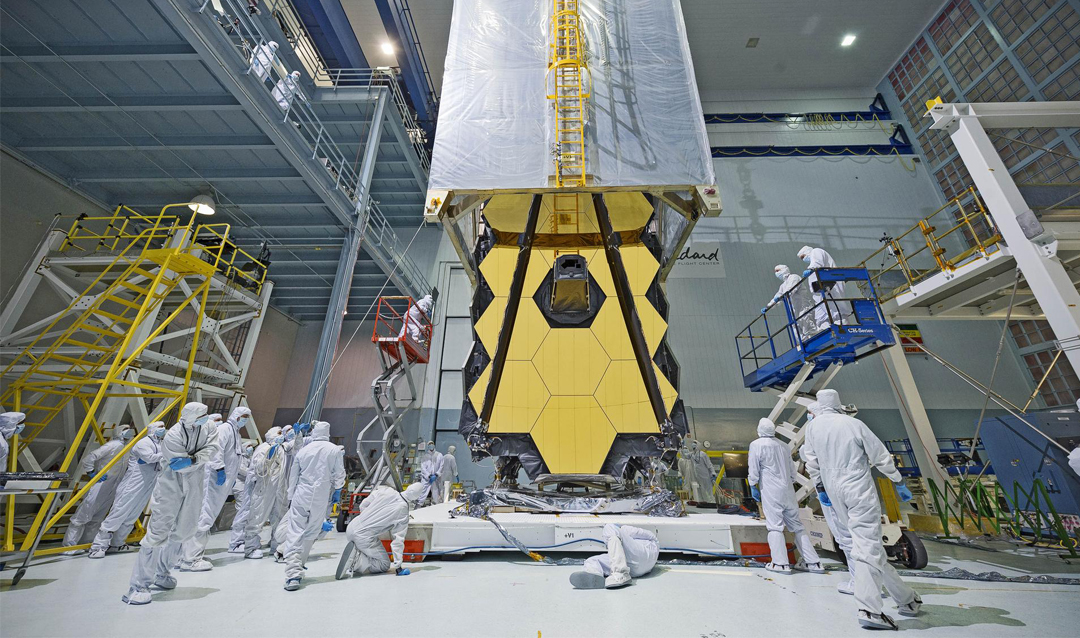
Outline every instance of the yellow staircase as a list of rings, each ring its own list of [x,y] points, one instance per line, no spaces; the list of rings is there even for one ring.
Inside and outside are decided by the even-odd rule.
[[[150,402],[152,418],[162,418],[186,398],[203,322],[201,317],[187,318],[193,325],[187,356],[187,371],[182,388],[138,381],[134,374],[142,351],[186,310],[189,316],[193,300],[205,312],[212,279],[216,273],[252,286],[261,286],[265,272],[255,275],[232,266],[238,255],[249,257],[228,240],[228,224],[196,225],[194,215],[187,221],[165,212],[175,207],[187,212],[187,204],[167,205],[157,216],[145,216],[121,205],[111,216],[77,218],[60,250],[69,254],[82,252],[109,259],[84,291],[4,368],[3,376],[14,379],[0,395],[0,405],[27,414],[23,435],[13,439],[8,471],[17,471],[19,454],[56,419],[67,406],[76,400],[85,416],[58,470],[68,472],[90,430],[103,442],[100,414],[108,398],[136,398]],[[43,521],[56,494],[47,494],[30,530],[24,535],[22,548],[27,550],[39,526],[53,527],[105,472],[103,470],[71,497],[47,522]],[[8,498],[3,549],[13,550],[14,498]],[[168,304],[174,310],[159,318],[165,300],[180,286],[183,301]],[[123,449],[125,454],[146,431],[142,432]]]
[[[553,77],[555,91],[546,97],[553,101],[555,121],[555,187],[585,187],[586,179],[584,125],[589,94],[584,83],[584,74],[587,70],[581,38],[578,0],[553,0],[552,39],[548,75]]]

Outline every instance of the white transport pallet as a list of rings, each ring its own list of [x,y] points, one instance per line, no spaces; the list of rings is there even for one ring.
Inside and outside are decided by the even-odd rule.
[[[606,523],[628,524],[652,531],[657,534],[662,551],[699,555],[758,555],[767,552],[767,532],[764,521],[742,516],[700,511],[677,518],[653,517],[645,515],[623,514],[616,515],[497,513],[491,516],[509,533],[531,549],[545,551],[598,553],[604,545],[586,539],[602,539],[602,530]],[[452,502],[433,505],[415,510],[412,514],[407,539],[425,541],[425,552],[443,552],[467,548],[461,554],[485,551],[515,551],[492,524],[483,520],[467,517],[450,518],[449,511],[459,504]],[[762,544],[757,547],[742,549],[745,543]]]

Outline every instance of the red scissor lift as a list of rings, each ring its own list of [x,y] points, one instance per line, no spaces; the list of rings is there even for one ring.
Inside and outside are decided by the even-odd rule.
[[[416,407],[419,396],[412,374],[412,366],[429,362],[432,327],[430,318],[410,296],[388,296],[379,298],[371,342],[379,349],[382,372],[372,383],[373,404],[376,412],[375,417],[358,433],[356,450],[364,472],[363,477],[354,490],[343,496],[337,527],[342,532],[362,501],[375,486],[383,484],[389,477],[398,489],[403,489],[402,479],[391,455],[391,448],[403,416]],[[406,380],[409,390],[409,399],[398,398],[395,386],[400,380]]]

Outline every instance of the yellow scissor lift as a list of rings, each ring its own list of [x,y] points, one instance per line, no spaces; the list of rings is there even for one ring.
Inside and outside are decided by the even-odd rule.
[[[57,470],[68,473],[79,457],[82,446],[91,434],[101,443],[105,443],[103,413],[109,405],[129,405],[140,431],[117,456],[53,513],[56,492],[45,493],[28,529],[20,537],[15,534],[15,494],[8,495],[5,511],[2,549],[6,552],[30,550],[46,531],[56,526],[103,475],[145,435],[147,423],[163,419],[187,397],[199,355],[200,334],[216,309],[228,304],[229,289],[241,287],[257,295],[265,277],[265,267],[250,267],[258,261],[229,241],[229,224],[197,224],[186,203],[165,206],[157,215],[144,215],[121,205],[110,215],[97,217],[79,216],[64,238],[58,254],[88,257],[78,276],[93,279],[63,312],[57,313],[34,340],[4,366],[2,375],[6,381],[0,399],[3,408],[26,413],[26,426],[22,435],[12,438],[7,472],[19,472],[19,460],[29,446],[65,412],[82,418]],[[168,327],[182,322],[191,326],[179,332],[189,336],[171,356],[178,374],[169,383],[161,373],[140,381],[141,355],[152,343],[158,343]],[[87,548],[88,544],[36,551],[37,555]],[[122,418],[125,407],[112,408],[113,418]],[[138,524],[130,539],[142,538],[143,528]],[[54,481],[49,489],[59,489],[61,481]]]

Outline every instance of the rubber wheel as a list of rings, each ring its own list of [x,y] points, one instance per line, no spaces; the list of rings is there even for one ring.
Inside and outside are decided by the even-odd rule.
[[[848,558],[846,553],[840,548],[835,539],[833,540],[834,551],[839,557],[839,561],[846,566],[848,565]]]
[[[902,535],[897,544],[899,551],[899,558],[903,565],[909,569],[923,569],[928,563],[928,556],[924,545],[920,538],[912,531],[908,530],[903,530]]]
[[[346,532],[347,526],[349,522],[350,517],[348,512],[342,507],[337,517],[336,522],[336,532],[342,533]]]

